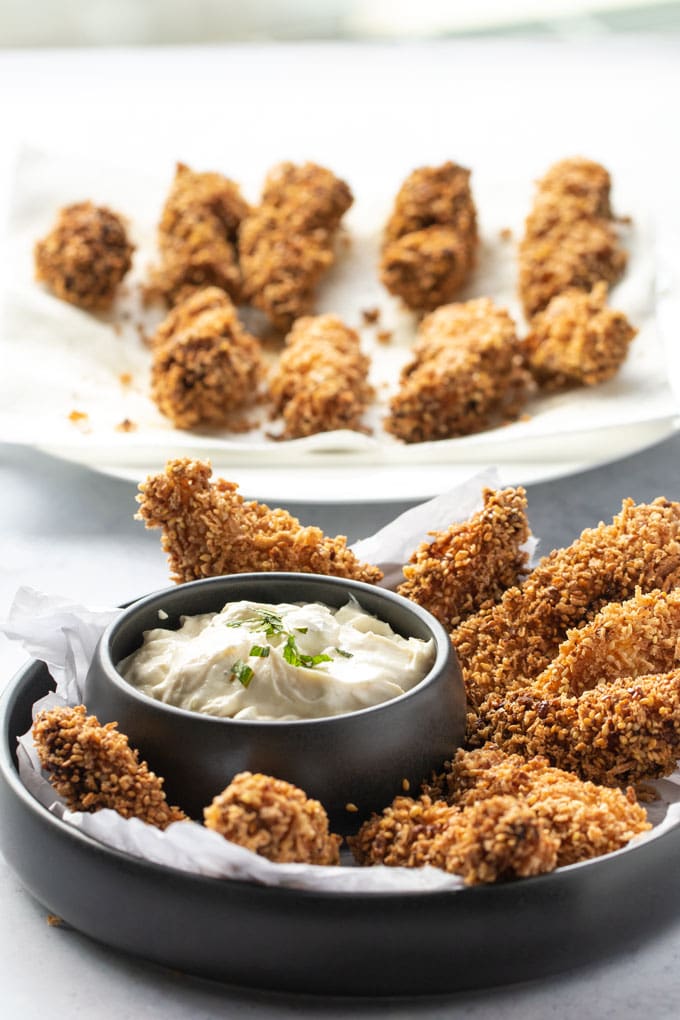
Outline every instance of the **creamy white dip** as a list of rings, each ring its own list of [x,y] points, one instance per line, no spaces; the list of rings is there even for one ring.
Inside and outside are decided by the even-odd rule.
[[[398,635],[388,624],[366,612],[354,601],[337,610],[318,603],[301,605],[285,604],[272,605],[243,601],[227,604],[220,613],[182,617],[179,630],[153,629],[144,633],[144,644],[117,667],[127,681],[148,696],[181,708],[212,715],[239,719],[272,720],[308,719],[338,715],[389,701],[416,686],[430,670],[435,656],[434,642]]]

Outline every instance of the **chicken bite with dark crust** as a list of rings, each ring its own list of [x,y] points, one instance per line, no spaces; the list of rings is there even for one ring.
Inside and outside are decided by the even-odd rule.
[[[134,247],[129,241],[123,218],[108,208],[96,206],[89,201],[66,206],[60,210],[56,223],[48,235],[36,243],[34,250],[35,272],[37,281],[45,283],[56,297],[87,310],[104,310],[111,306],[121,282],[131,267]]]
[[[368,380],[370,360],[361,350],[359,335],[335,315],[298,318],[286,339],[286,344],[269,384],[269,393],[273,403],[272,416],[283,415],[284,429],[277,438],[290,439],[338,429],[362,430],[362,419],[374,391]]]
[[[347,545],[345,536],[327,537],[319,528],[302,526],[298,520],[283,509],[270,509],[267,505],[245,500],[237,493],[237,484],[221,479],[211,482],[212,469],[209,463],[184,458],[168,462],[164,472],[150,477],[140,485],[138,517],[150,528],[162,527],[162,548],[168,554],[173,581],[181,582],[223,574],[264,571],[296,571],[352,578],[375,584],[384,576],[379,568],[359,561]]]
[[[470,171],[452,162],[436,167],[422,167],[412,172],[404,182],[397,195],[392,213],[386,225],[380,264],[381,280],[390,293],[401,298],[410,309],[428,311],[451,301],[467,280],[474,265],[478,240],[476,210],[469,184]]]
[[[260,204],[243,222],[240,233],[239,248],[244,300],[261,310],[280,331],[288,331],[295,319],[312,312],[317,288],[322,277],[335,260],[334,241],[342,216],[354,201],[348,185],[329,170],[314,163],[297,164],[285,162],[272,169],[266,179]]]
[[[623,601],[633,596],[639,587],[643,593],[658,589],[668,591],[680,584],[680,504],[659,497],[650,504],[635,505],[630,499],[624,501],[621,512],[610,523],[586,530],[567,548],[554,551],[542,559],[521,585],[507,590],[496,605],[484,609],[461,623],[451,634],[461,664],[469,703],[472,707],[480,705],[488,694],[525,686],[535,680],[556,655],[569,630],[587,622],[609,602]]]
[[[398,390],[390,402],[390,412],[384,423],[386,430],[407,443],[435,440],[471,434],[516,419],[535,385],[524,365],[515,325],[506,310],[496,307],[489,298],[472,301],[442,306],[422,320],[411,359],[402,370]]]
[[[258,402],[260,385],[265,369],[259,340],[247,332],[240,322],[235,307],[225,293],[216,287],[196,292],[174,308],[158,329],[152,340],[151,396],[160,410],[177,428],[188,429],[204,426],[231,428],[239,431],[244,427],[242,413]]]
[[[173,822],[186,820],[187,816],[179,808],[168,805],[163,787],[163,780],[150,771],[146,762],[139,762],[138,752],[129,747],[127,736],[117,731],[117,723],[100,724],[95,716],[88,716],[83,705],[72,707],[57,707],[42,711],[33,723],[33,737],[41,765],[57,793],[64,798],[70,810],[92,812],[105,808],[112,809],[125,818],[137,818],[162,830]]]
[[[555,163],[538,183],[533,207],[526,220],[524,233],[519,250],[519,291],[525,313],[529,319],[546,307],[555,296],[570,288],[589,291],[601,281],[612,285],[620,279],[627,263],[627,254],[621,247],[613,222],[610,200],[610,174],[599,164],[579,156]]]
[[[517,584],[526,572],[528,553],[521,548],[529,538],[525,489],[521,488],[497,491],[487,488],[483,490],[484,507],[467,521],[452,524],[447,530],[432,533],[432,541],[422,543],[414,552],[409,562],[403,569],[404,579],[397,592],[425,607],[449,630],[458,625],[463,619],[487,605],[497,602],[506,589]]]
[[[169,307],[191,295],[194,291],[213,286],[221,288],[237,303],[241,298],[241,276],[237,255],[237,241],[240,224],[249,212],[249,206],[241,195],[238,185],[219,173],[194,171],[180,162],[164,206],[158,229],[160,265],[152,271],[150,291],[162,294]]]
[[[624,313],[606,307],[607,285],[600,281],[590,293],[576,289],[568,289],[553,297],[544,310],[533,317],[529,334],[524,338],[523,344],[529,369],[540,386],[546,391],[558,390],[579,385],[590,386],[605,382],[616,374],[627,356],[629,347],[637,332],[630,324]]]
[[[341,837],[330,833],[327,814],[320,802],[307,797],[303,791],[289,782],[266,775],[246,771],[237,775],[222,793],[218,794],[204,811],[205,826],[228,840],[238,844],[274,862],[283,863],[297,862],[318,865],[335,865],[339,863],[339,848]]]

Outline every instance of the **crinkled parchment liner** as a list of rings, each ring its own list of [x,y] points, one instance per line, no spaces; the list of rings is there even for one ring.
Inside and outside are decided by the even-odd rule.
[[[350,860],[338,868],[297,864],[275,864],[225,839],[194,821],[174,823],[163,832],[137,819],[125,819],[107,808],[92,814],[68,811],[42,772],[29,731],[18,740],[19,772],[26,787],[50,812],[98,841],[139,858],[210,877],[249,880],[265,884],[331,892],[415,892],[463,889],[462,879],[432,867],[412,869],[377,866],[369,868],[352,867]],[[22,588],[17,594],[7,622],[0,628],[8,637],[22,642],[29,655],[46,663],[58,688],[34,704],[33,714],[53,704],[82,704],[84,677],[101,632],[120,610],[90,610],[61,598]],[[352,546],[361,559],[380,564],[386,571],[385,586],[395,587],[401,574],[395,565],[406,562],[415,547],[430,530],[446,527],[453,520],[463,520],[481,506],[481,488],[498,484],[494,470],[478,473],[451,491],[407,511],[376,534]],[[653,831],[634,838],[629,846],[661,835],[680,820],[680,771],[655,785],[660,799],[647,807],[654,827]],[[537,542],[532,538],[527,547],[532,556]]]

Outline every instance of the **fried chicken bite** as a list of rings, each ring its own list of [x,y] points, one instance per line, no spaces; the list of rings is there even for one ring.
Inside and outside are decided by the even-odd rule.
[[[260,383],[265,371],[260,342],[246,331],[240,322],[235,308],[225,292],[214,286],[194,293],[174,308],[159,327],[152,340],[151,396],[161,412],[178,428],[187,429],[203,426],[242,428],[243,421],[236,416],[257,402]]]
[[[204,811],[205,825],[228,840],[238,844],[274,862],[283,863],[297,862],[318,865],[335,865],[339,863],[339,848],[342,838],[329,832],[328,816],[319,801],[307,797],[303,791],[289,782],[266,775],[247,771],[238,774]]]
[[[478,707],[488,694],[525,686],[538,677],[556,655],[569,630],[587,622],[609,602],[624,601],[633,596],[639,587],[643,593],[658,589],[669,592],[680,583],[680,505],[659,497],[650,504],[635,505],[630,499],[624,501],[621,512],[610,523],[586,530],[567,548],[554,551],[542,559],[521,585],[507,590],[496,605],[483,609],[460,624],[451,634],[462,667],[469,705]]]
[[[163,787],[163,780],[150,771],[146,762],[139,762],[138,752],[129,747],[128,738],[117,730],[117,723],[100,724],[95,716],[88,716],[84,705],[73,707],[58,707],[43,711],[35,719],[32,732],[40,762],[56,792],[63,797],[71,811],[94,812],[104,808],[112,809],[125,818],[135,817],[162,830],[173,822],[186,820],[187,816],[179,808],[168,805]]]
[[[590,293],[576,289],[568,289],[552,298],[544,310],[533,317],[529,334],[522,341],[529,368],[540,387],[549,391],[580,385],[589,386],[604,382],[615,375],[626,358],[629,347],[637,332],[630,324],[624,313],[606,307],[607,287],[603,281],[594,286]]]
[[[134,247],[129,241],[123,217],[108,208],[94,205],[91,200],[66,206],[60,210],[55,225],[47,235],[36,243],[34,250],[35,275],[37,280],[44,283],[56,297],[87,310],[104,310],[110,307],[120,284],[131,267]]]
[[[488,297],[462,303],[444,305],[422,320],[411,359],[402,370],[398,390],[390,402],[390,412],[384,423],[386,430],[407,443],[435,440],[466,435],[515,419],[521,411],[533,387],[531,376],[525,368],[515,325],[506,310],[496,307]]]
[[[497,602],[506,589],[519,583],[526,570],[529,555],[521,549],[529,537],[525,489],[521,488],[497,491],[487,488],[483,490],[483,508],[467,521],[452,524],[446,531],[432,532],[432,541],[422,543],[414,552],[409,562],[403,569],[404,581],[397,589],[398,593],[425,607],[449,630],[482,607]]]
[[[541,756],[529,757],[507,753],[492,743],[475,750],[459,750],[451,762],[446,763],[444,772],[423,788],[426,793],[462,808],[503,797],[521,801],[534,812],[558,841],[556,853],[556,866],[568,865],[613,851],[627,844],[632,837],[651,828],[645,811],[637,802],[632,787],[622,791],[582,780],[572,772],[551,766],[547,758]]]
[[[237,303],[241,298],[241,276],[237,255],[237,239],[241,222],[249,214],[249,206],[242,196],[238,185],[219,173],[194,171],[184,164],[178,162],[175,176],[165,203],[158,228],[159,265],[151,274],[151,291],[161,293],[169,307],[191,295],[194,291],[213,286],[221,288]]]
[[[555,296],[568,289],[591,290],[600,280],[612,285],[620,279],[627,263],[627,254],[621,247],[613,222],[610,200],[611,177],[605,168],[592,161],[577,157],[555,163],[538,183],[534,205],[527,218],[519,252],[519,291],[526,315],[529,319],[546,307]]]
[[[371,360],[361,351],[359,335],[334,315],[298,318],[286,339],[286,345],[268,387],[273,404],[272,417],[282,414],[284,427],[278,438],[289,439],[337,429],[362,430],[362,417],[373,395],[373,389],[367,380]]]
[[[386,225],[380,263],[380,277],[385,287],[412,309],[429,311],[451,301],[467,280],[474,265],[478,241],[476,210],[470,187],[470,171],[452,162],[448,162],[436,167],[422,167],[413,171],[403,183],[397,195],[392,212]]]
[[[347,840],[358,863],[364,865],[382,864],[388,866],[419,867],[430,865],[461,876],[468,885],[494,882],[544,873],[554,869],[559,841],[530,807],[515,798],[500,796],[461,808],[424,795],[418,799],[400,796],[380,815],[375,815],[364,824],[356,835]]]
[[[286,332],[296,319],[313,311],[316,290],[322,277],[335,260],[334,241],[342,217],[354,200],[348,185],[329,170],[314,163],[296,164],[284,162],[271,170],[265,182],[260,206],[252,211],[242,224],[239,240],[239,253],[243,279],[243,294],[246,301],[264,312],[277,329]]]
[[[478,744],[490,739],[506,750],[526,755],[543,754],[554,764],[606,785],[657,778],[672,772],[680,755],[680,589],[639,593],[625,602],[607,604],[589,623],[570,632],[555,657],[531,685],[502,693],[493,692],[482,702],[468,732],[468,741]]]
[[[328,537],[317,527],[302,527],[299,521],[283,509],[270,509],[267,505],[245,500],[237,492],[237,484],[221,479],[211,482],[212,471],[209,463],[184,458],[169,461],[164,472],[147,478],[139,487],[137,519],[143,520],[148,528],[162,527],[162,548],[168,554],[173,581],[181,582],[223,574],[256,571],[298,571],[352,578],[375,584],[384,576],[378,567],[361,563],[347,547],[345,536]]]

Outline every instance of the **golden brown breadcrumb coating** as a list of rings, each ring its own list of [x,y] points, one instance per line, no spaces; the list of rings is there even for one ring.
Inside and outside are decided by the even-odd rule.
[[[407,565],[403,569],[405,580],[397,589],[398,593],[425,607],[449,630],[484,606],[497,602],[505,589],[518,584],[526,569],[529,555],[520,548],[529,538],[525,489],[521,488],[497,491],[487,488],[483,490],[484,507],[467,521],[452,524],[446,531],[432,532],[433,539],[418,546]]]
[[[637,333],[623,313],[606,307],[607,285],[600,281],[590,293],[571,288],[555,296],[542,312],[537,313],[532,320],[530,331],[523,342],[529,368],[539,385],[547,390],[556,390],[571,386],[600,384],[614,376],[625,359],[631,342]]]
[[[472,745],[492,740],[506,751],[524,756],[543,755],[554,765],[604,785],[636,783],[665,776],[674,770],[680,757],[680,667],[663,674],[620,678],[600,684],[578,696],[564,694],[550,695],[536,685],[500,694],[490,694],[480,707],[478,718],[470,727],[468,737]]]
[[[286,340],[286,344],[270,382],[269,390],[273,405],[273,416],[282,414],[284,427],[279,438],[290,439],[336,429],[361,429],[363,415],[374,392],[367,379],[371,360],[361,352],[359,335],[334,315],[298,318]]]
[[[466,281],[474,265],[478,240],[476,210],[470,187],[470,171],[452,162],[448,162],[436,167],[422,167],[413,171],[403,183],[395,199],[394,207],[386,225],[380,264],[381,280],[387,289],[414,310],[430,310],[451,301]]]
[[[319,801],[307,797],[302,790],[288,782],[267,775],[245,771],[236,775],[230,784],[204,810],[205,826],[228,839],[272,861],[282,863],[296,862],[318,865],[335,865],[339,863],[339,847],[342,837],[329,833],[328,815]]]
[[[373,815],[348,842],[358,863],[365,865],[382,864],[388,866],[419,867],[430,865],[461,876],[468,885],[494,882],[548,872],[554,869],[559,841],[532,809],[518,799],[500,796],[461,808],[424,795],[417,799],[400,796],[380,815]]]
[[[178,162],[175,176],[165,203],[158,228],[160,264],[152,273],[151,289],[162,294],[170,306],[187,297],[196,290],[212,286],[221,288],[238,303],[240,298],[241,278],[236,249],[239,227],[250,208],[241,195],[238,185],[217,172],[195,172],[184,164]]]
[[[489,298],[442,306],[422,320],[413,350],[413,358],[402,370],[399,389],[390,402],[390,412],[384,424],[387,431],[408,443],[462,436],[512,420],[518,416],[534,385],[525,367],[515,325],[506,310],[496,307]]]
[[[239,251],[243,280],[244,299],[267,315],[276,328],[287,332],[295,319],[312,312],[316,290],[321,278],[334,261],[334,241],[342,216],[352,203],[353,197],[348,185],[329,170],[314,163],[296,164],[285,162],[272,169],[266,179],[260,205],[245,220],[240,230]]]
[[[582,780],[571,772],[553,767],[544,756],[524,757],[517,754],[508,754],[491,743],[479,749],[470,751],[459,750],[451,762],[446,763],[444,772],[423,789],[433,798],[438,797],[462,808],[501,796],[520,799],[528,805],[558,839],[556,866],[563,866],[616,850],[628,843],[633,836],[650,828],[645,811],[637,802],[632,788],[622,791]]]
[[[543,309],[557,295],[570,288],[589,291],[600,281],[612,284],[619,280],[627,264],[627,254],[621,247],[612,219],[610,200],[610,176],[604,167],[592,161],[576,157],[560,161],[552,166],[538,183],[534,206],[526,219],[525,230],[519,249],[519,291],[526,315],[530,318]]]
[[[110,307],[121,282],[131,267],[134,246],[129,242],[124,220],[109,208],[96,206],[89,201],[66,206],[60,210],[55,225],[47,236],[37,242],[34,249],[35,273],[37,280],[44,283],[58,298],[88,310],[103,310]]]
[[[246,331],[240,322],[235,308],[225,292],[213,287],[196,292],[175,307],[158,329],[152,341],[151,395],[161,412],[169,418],[177,428],[189,429],[201,426],[227,427],[238,424],[235,415],[257,403],[260,380],[265,372],[260,342]]]
[[[128,746],[128,737],[117,731],[117,723],[100,724],[94,715],[87,715],[85,707],[81,705],[74,707],[57,707],[42,711],[33,723],[33,737],[42,768],[47,772],[52,786],[73,811],[94,812],[108,807],[126,818],[137,818],[162,830],[172,822],[185,820],[187,816],[179,808],[168,805],[163,788],[163,780],[150,771],[146,762],[139,762],[138,752]]]
[[[502,693],[491,692],[479,707],[477,717],[470,722],[468,739],[476,744],[491,739],[504,748],[522,754],[545,754],[554,764],[606,784],[654,779],[673,770],[680,753],[680,588],[667,593],[657,590],[644,594],[640,592],[625,602],[607,604],[589,623],[570,632],[555,657],[531,685]]]
[[[607,603],[626,600],[634,595],[638,586],[644,594],[657,588],[667,592],[680,583],[680,505],[659,497],[650,504],[635,505],[632,499],[624,500],[620,514],[610,523],[586,530],[566,549],[556,550],[542,559],[521,585],[507,590],[496,605],[482,610],[459,625],[451,634],[461,663],[470,706],[478,706],[489,693],[525,685],[536,678],[556,655],[569,630],[588,621]]]
[[[347,546],[345,536],[327,537],[318,527],[304,527],[284,509],[271,509],[264,504],[245,500],[237,492],[237,484],[221,479],[210,482],[212,471],[209,463],[184,458],[168,461],[164,472],[147,478],[140,486],[138,519],[144,520],[146,527],[162,527],[162,548],[168,554],[173,581],[181,582],[223,574],[257,571],[296,571],[351,578],[375,584],[384,576],[379,568],[359,561]]]

